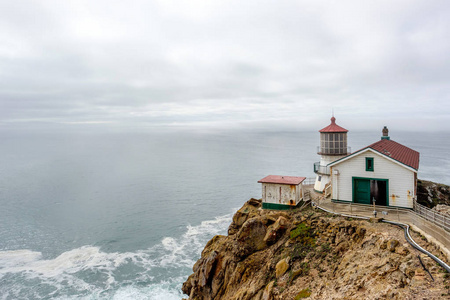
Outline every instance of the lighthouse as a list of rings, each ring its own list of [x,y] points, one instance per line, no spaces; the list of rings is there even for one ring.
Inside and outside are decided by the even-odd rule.
[[[336,124],[336,119],[333,115],[331,119],[331,124],[320,130],[320,144],[318,147],[317,152],[321,157],[320,162],[314,163],[314,171],[316,174],[316,178],[314,186],[314,190],[321,193],[330,185],[331,174],[330,173],[330,169],[327,165],[351,153],[347,146],[347,134],[348,130]]]

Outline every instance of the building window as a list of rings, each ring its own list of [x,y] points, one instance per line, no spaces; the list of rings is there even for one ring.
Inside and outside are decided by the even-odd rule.
[[[318,182],[322,181],[321,180],[321,176],[319,174],[318,178]]]
[[[374,158],[370,157],[366,157],[366,171],[372,171],[373,173],[374,169]]]

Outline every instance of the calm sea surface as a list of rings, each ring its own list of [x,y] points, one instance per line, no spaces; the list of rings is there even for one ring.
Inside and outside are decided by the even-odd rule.
[[[316,152],[319,140],[318,132],[261,132],[225,131],[215,132],[169,131],[159,132],[155,131],[145,133],[55,132],[0,132],[0,286],[0,299],[182,299],[181,285],[190,273],[206,242],[216,234],[225,234],[233,212],[251,197],[260,197],[260,186],[256,181],[270,174],[313,177],[313,163],[320,160]],[[390,138],[421,152],[419,178],[450,184],[450,133],[420,133],[396,132]],[[379,139],[381,132],[349,132],[349,145],[355,151]]]

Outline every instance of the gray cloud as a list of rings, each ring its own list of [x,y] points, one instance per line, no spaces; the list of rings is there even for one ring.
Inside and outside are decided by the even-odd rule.
[[[450,54],[450,5],[445,1],[264,1],[136,1],[121,4],[108,1],[42,1],[2,2],[0,9],[0,126],[41,122],[48,124],[72,124],[99,123],[121,125],[134,124],[166,126],[229,126],[303,128],[314,129],[328,122],[332,107],[341,121],[360,129],[391,124],[400,129],[429,130],[442,129],[449,130]]]

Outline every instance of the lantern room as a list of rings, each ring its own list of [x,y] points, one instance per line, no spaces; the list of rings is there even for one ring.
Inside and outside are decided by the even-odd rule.
[[[339,155],[339,156],[343,155],[347,155],[347,134],[348,130],[343,128],[339,126],[335,123],[335,117],[331,117],[331,124],[319,131],[320,133],[320,144],[318,154],[321,155]]]

